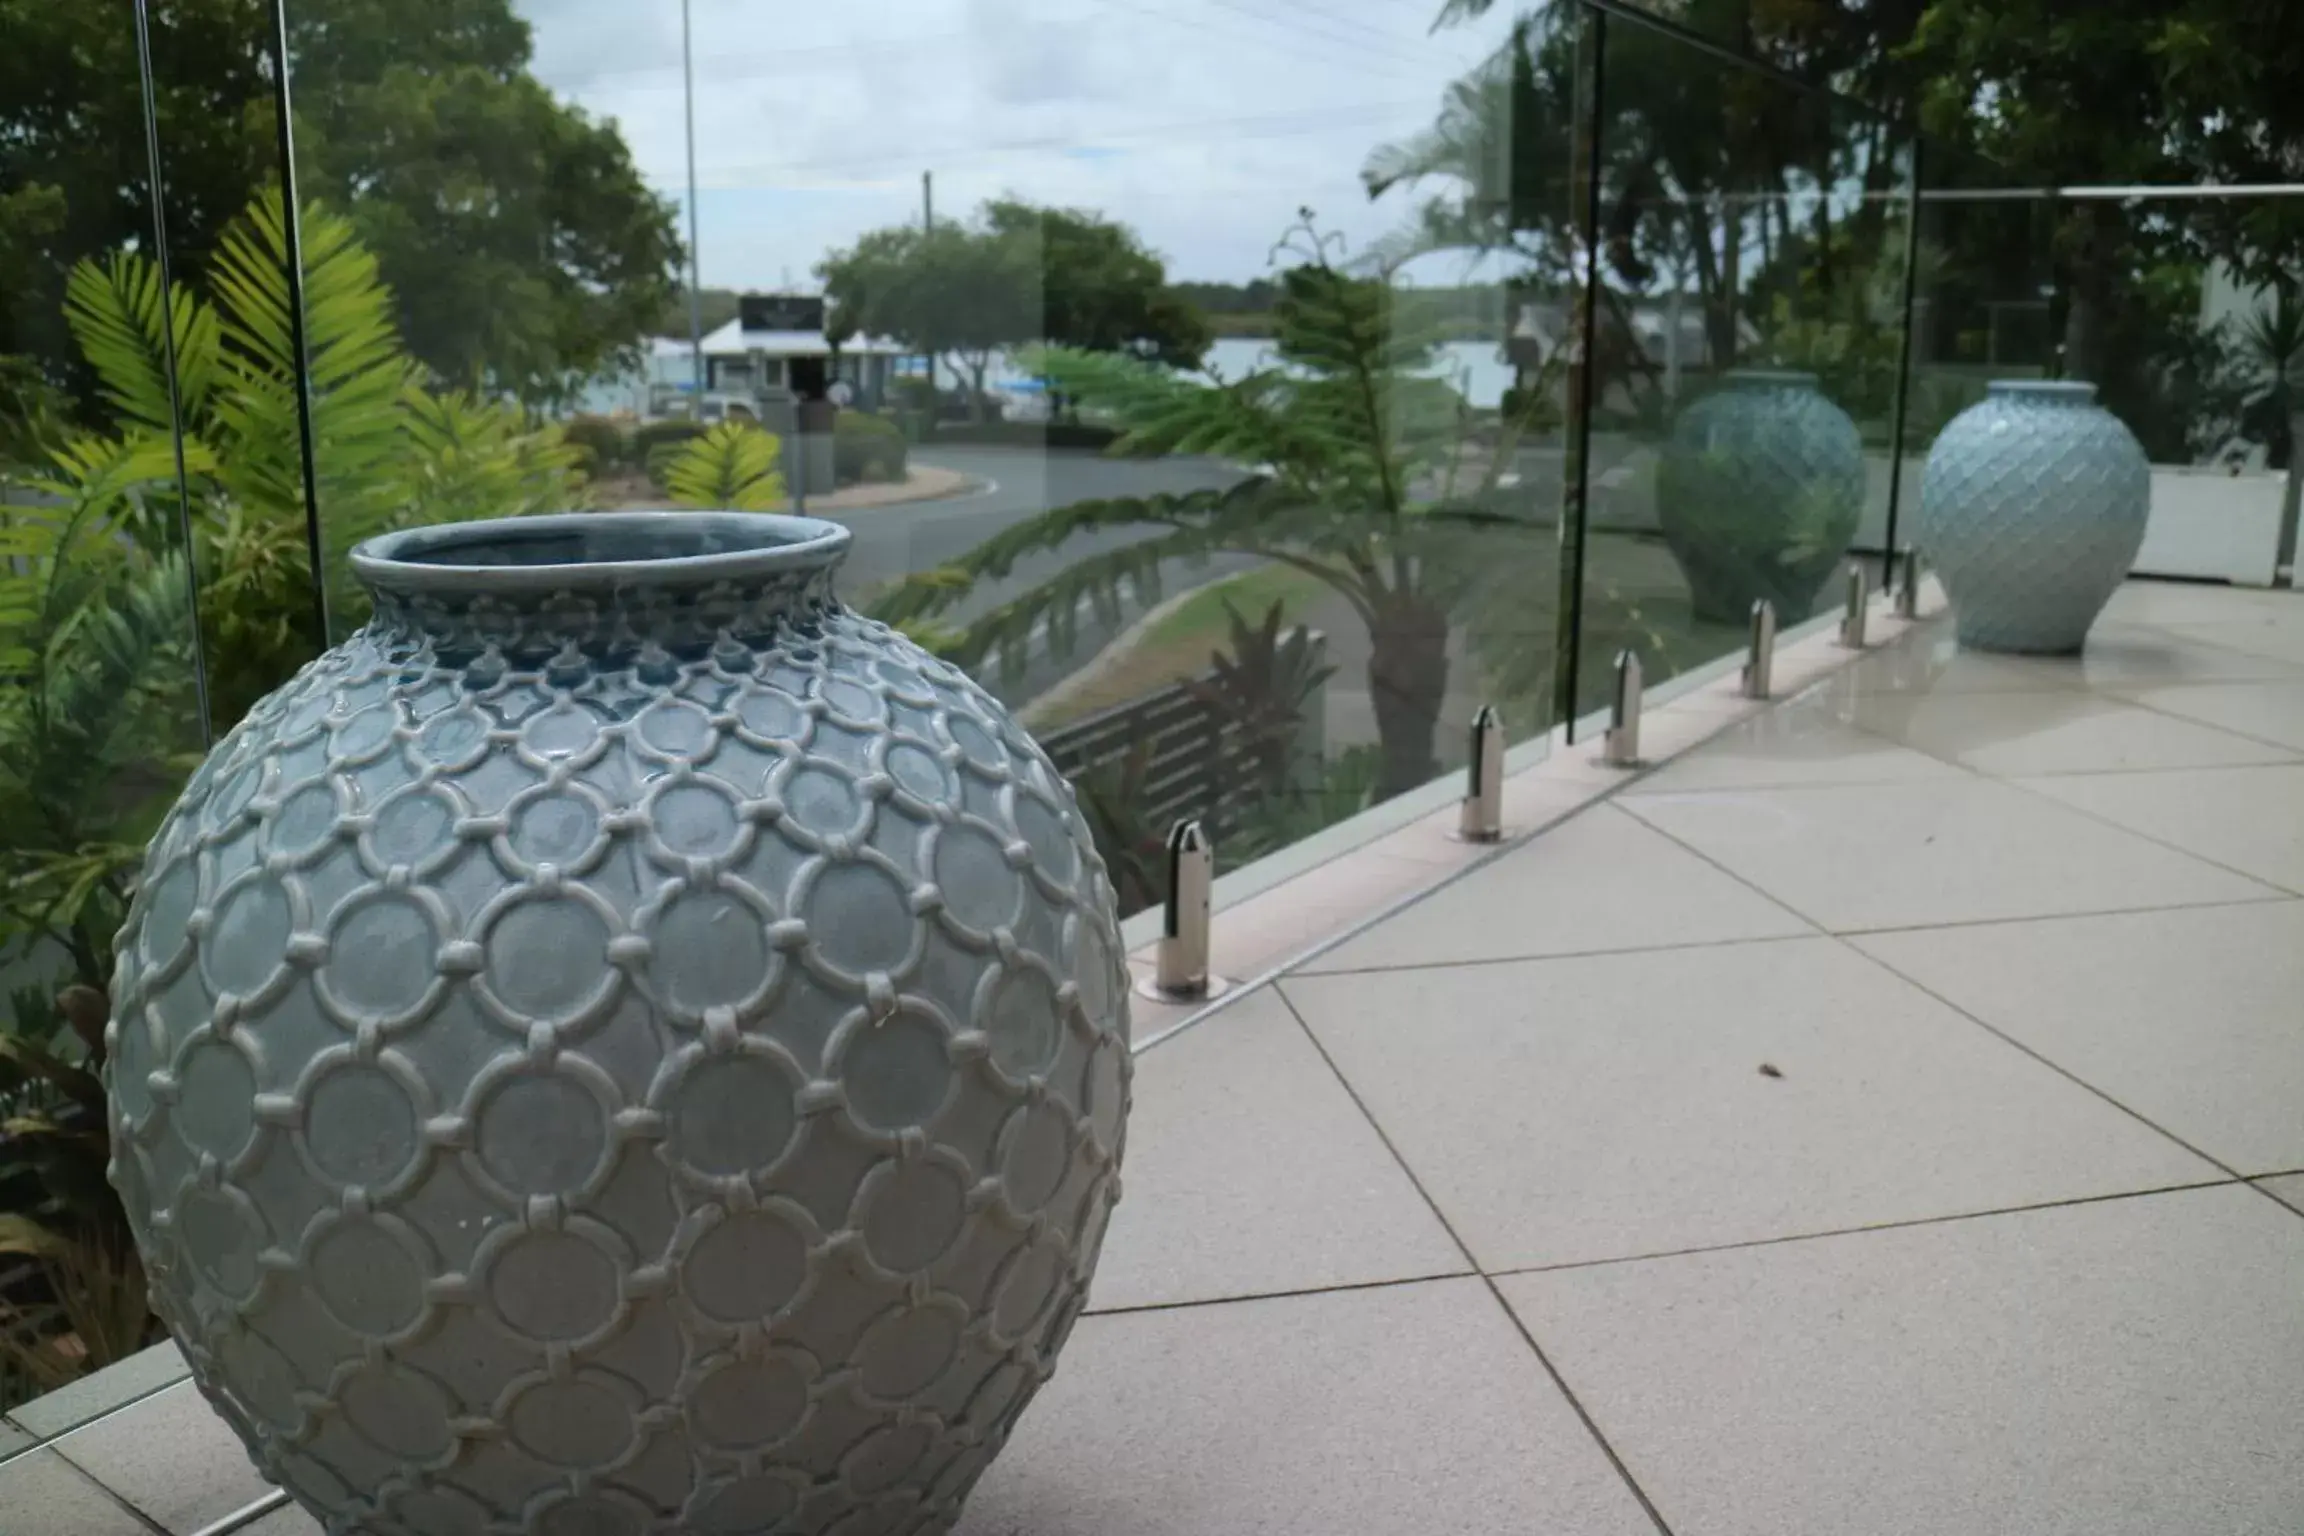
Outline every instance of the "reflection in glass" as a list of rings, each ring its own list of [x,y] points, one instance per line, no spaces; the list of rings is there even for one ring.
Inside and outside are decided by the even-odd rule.
[[[120,2],[22,12],[10,30],[0,109],[0,999],[0,1410],[130,1355],[159,1335],[145,1302],[142,1272],[106,1180],[105,1119],[99,1069],[119,930],[142,849],[204,739],[175,408],[179,395],[209,388],[217,368],[218,331],[184,284],[167,282],[155,235],[178,210],[154,208],[144,47],[134,7]],[[201,445],[182,443],[181,468],[197,481],[214,471]]]
[[[1889,458],[1902,360],[1910,159],[1882,119],[1845,101],[1711,58],[1693,69],[1688,44],[1633,18],[1609,17],[1600,65],[1598,241],[1582,645],[1575,692],[1579,714],[1605,706],[1615,652],[1637,649],[1651,683],[1740,649],[1753,602],[1767,600],[1790,627],[1835,601],[1834,573],[1852,547],[1877,549],[1885,538],[1893,481]]]

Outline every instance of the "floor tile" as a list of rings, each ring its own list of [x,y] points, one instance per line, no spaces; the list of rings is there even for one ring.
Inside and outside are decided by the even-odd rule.
[[[1308,964],[1314,972],[1488,960],[1793,935],[1812,932],[1808,924],[1610,804],[1579,814]]]
[[[2293,1174],[2276,1178],[2258,1181],[2258,1186],[2304,1214],[2304,1174]]]
[[[2228,648],[2286,663],[2304,670],[2304,601],[2293,594],[2284,594],[2277,605],[2267,603],[2248,613],[2225,615],[2213,621],[2170,624],[2170,632],[2194,642]]]
[[[2304,1501],[2304,1461],[2298,1460],[2298,1382],[2304,1379],[2304,1310],[2295,1299],[2304,1261],[2304,1226],[2244,1187],[2224,1187],[1711,1254],[1504,1279],[1501,1287],[1669,1525],[1688,1536],[1969,1536],[1985,1532],[2048,1536],[2293,1536]]]
[[[2243,900],[2274,894],[2269,888],[2054,805],[2021,789],[1981,779],[1882,785],[1695,792],[1627,798],[1623,806],[1822,926],[1842,931]],[[2044,786],[2126,783],[2127,775],[2040,780]],[[2257,772],[2304,770],[2219,769],[2192,775],[2224,782]]]
[[[1464,1257],[1276,992],[1265,988],[1137,1059],[1122,1201],[1114,1215],[1092,1297],[1095,1310],[1206,1300],[1465,1272]]]
[[[239,1511],[270,1491],[235,1435],[189,1382],[169,1388],[123,1411],[100,1420],[56,1442],[60,1452],[173,1536],[186,1536]]]
[[[1414,972],[1292,978],[1281,984],[1411,1170],[1485,1269],[1564,1264],[1757,1240],[2214,1179],[2220,1171],[1833,940],[1813,939]]]
[[[164,1341],[11,1411],[9,1417],[22,1428],[39,1438],[50,1438],[114,1408],[188,1377],[188,1369],[174,1341]]]
[[[2243,1174],[2304,1168],[2304,1046],[2296,1025],[2304,1003],[2304,903],[2291,901],[1872,935],[1856,941],[1863,950]]]
[[[1853,724],[1931,755],[1997,776],[2297,762],[2295,752],[2135,705],[2068,689],[2055,690],[1858,698],[1839,706]]]
[[[2293,892],[2304,893],[2304,765],[2045,778],[2025,781],[2032,789],[2096,816]]]
[[[2195,630],[2100,624],[2077,659],[2040,659],[2030,664],[2046,672],[2076,672],[2082,685],[2094,689],[2173,685],[2182,683],[2293,679],[2303,674],[2295,660],[2282,659],[2224,644]]]
[[[150,1536],[149,1528],[52,1449],[41,1449],[0,1463],[0,1528],[10,1536]]]
[[[2304,749],[2304,682],[2268,682],[2262,683],[2203,684],[2147,689],[2133,695],[2137,701],[2154,709],[2298,749]]]
[[[1740,722],[1687,755],[1668,764],[1625,791],[1630,796],[1698,789],[1768,787],[1825,783],[1883,783],[1958,776],[1958,770],[1933,757],[1848,725],[1823,708],[1795,701]]]
[[[2082,687],[2085,680],[2076,668],[2060,666],[2043,667],[2030,658],[2010,657],[1960,649],[1947,622],[1931,626],[1894,645],[1886,646],[1826,680],[1826,689],[1863,693],[1938,693],[1984,691],[2036,691],[2044,687]]]
[[[2304,605],[2294,593],[2202,583],[2130,581],[2113,594],[2104,611],[2104,621],[2162,625],[2243,622],[2262,616],[2269,618],[2292,612],[2304,622]]]
[[[1337,1533],[1574,1533],[1578,1536],[1653,1536],[1654,1529],[1481,1281],[1458,1280],[1082,1319],[1060,1369],[976,1490],[955,1536],[1333,1536]]]

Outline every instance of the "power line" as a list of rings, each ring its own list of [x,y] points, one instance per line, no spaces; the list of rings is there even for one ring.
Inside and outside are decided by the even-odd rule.
[[[1327,42],[1330,51],[1313,55],[1331,63],[1345,63],[1364,69],[1380,64],[1405,79],[1413,72],[1405,55],[1385,53],[1351,39],[1329,39],[1327,33],[1294,33],[1275,18],[1225,0],[1207,0],[1249,18],[1276,27],[1289,34],[1290,46],[1300,50],[1307,42]],[[1096,0],[1099,4],[1198,33],[1202,31],[1212,18],[1195,18],[1128,0]],[[1235,24],[1227,33],[1262,48],[1277,52],[1282,45],[1274,38],[1242,29]]]
[[[1046,149],[1091,148],[1097,143],[1174,137],[1177,143],[1200,142],[1182,134],[1183,130],[1271,125],[1271,131],[1259,133],[1228,133],[1216,136],[1227,142],[1278,137],[1373,121],[1386,112],[1427,110],[1428,102],[1415,100],[1223,119],[1197,119],[1096,133],[1093,144],[1076,135],[1056,135],[959,147],[936,156],[940,165],[977,158]],[[838,159],[792,160],[719,168],[714,177],[769,175],[779,173],[858,169],[884,165],[915,166],[920,157],[916,148]]]

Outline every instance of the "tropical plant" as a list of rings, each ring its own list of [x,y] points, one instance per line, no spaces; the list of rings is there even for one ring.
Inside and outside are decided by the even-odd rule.
[[[327,625],[341,634],[363,618],[367,604],[339,555],[362,538],[408,524],[563,509],[579,502],[578,454],[552,426],[531,428],[511,405],[429,390],[398,340],[393,297],[349,223],[316,204],[301,217],[303,356],[296,349],[287,272],[292,253],[278,189],[263,191],[221,237],[207,278],[213,305],[177,282],[164,319],[158,268],[136,251],[77,265],[67,281],[67,321],[116,418],[112,432],[74,437],[55,453],[58,472],[86,479],[95,467],[111,465],[119,507],[100,509],[104,518],[124,517],[134,545],[156,558],[175,545],[167,504],[174,499],[171,431],[181,430],[187,508],[201,584],[203,640],[212,720],[227,725],[328,643],[312,577],[299,398],[309,403],[312,483],[324,548]],[[175,390],[168,388],[172,332]]]
[[[662,477],[668,493],[680,506],[755,511],[780,510],[788,497],[781,469],[781,438],[754,424],[730,419],[666,451]]]
[[[1448,682],[1451,593],[1504,538],[1530,531],[1503,509],[1497,485],[1517,440],[1510,429],[1480,437],[1474,412],[1451,386],[1422,374],[1435,350],[1429,333],[1395,321],[1386,282],[1349,275],[1332,260],[1339,248],[1315,229],[1308,211],[1278,250],[1297,259],[1280,277],[1275,354],[1270,364],[1233,381],[1191,378],[1130,356],[1051,348],[1032,353],[1028,366],[1127,429],[1111,451],[1127,455],[1209,454],[1259,467],[1230,488],[1070,503],[1008,528],[949,564],[906,578],[873,602],[878,617],[901,624],[950,611],[979,580],[1006,578],[1021,562],[1083,540],[1105,543],[967,625],[958,652],[965,662],[994,657],[1015,668],[1040,633],[1060,650],[1073,644],[1076,615],[1086,607],[1116,618],[1124,594],[1156,601],[1163,565],[1233,551],[1277,561],[1319,578],[1365,624],[1371,645],[1367,674],[1384,758],[1383,793],[1397,794],[1434,776],[1433,725]]]
[[[1286,786],[1311,701],[1337,669],[1325,663],[1310,631],[1301,625],[1282,631],[1286,603],[1275,599],[1259,623],[1251,625],[1228,600],[1224,603],[1229,629],[1229,650],[1211,653],[1209,674],[1184,682],[1188,692],[1233,730],[1260,793],[1277,793]]]
[[[0,1247],[40,1265],[51,1301],[0,1320],[0,1369],[36,1382],[74,1362],[90,1370],[146,1338],[140,1274],[103,1172],[108,1153],[98,1069],[118,932],[144,848],[195,762],[206,727],[227,723],[317,653],[328,639],[314,591],[299,401],[308,404],[319,521],[331,555],[377,530],[461,516],[509,515],[573,504],[575,454],[552,428],[534,429],[510,406],[427,390],[397,340],[390,293],[345,223],[315,206],[303,216],[303,351],[289,328],[288,247],[279,195],[266,193],[224,234],[206,274],[207,300],[182,280],[165,297],[155,265],[136,252],[79,264],[67,277],[65,318],[112,418],[104,430],[72,430],[46,414],[0,473],[0,767],[0,955],[43,982],[20,991],[0,1036]],[[366,601],[331,558],[323,587],[334,628],[359,622]],[[191,581],[201,575],[197,639]]]

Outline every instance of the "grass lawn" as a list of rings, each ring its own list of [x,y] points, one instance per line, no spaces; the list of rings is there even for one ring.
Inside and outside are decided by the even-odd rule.
[[[1208,670],[1212,653],[1225,649],[1231,630],[1227,602],[1250,624],[1258,623],[1276,600],[1284,605],[1284,622],[1302,619],[1333,590],[1317,578],[1287,565],[1270,564],[1196,588],[1124,646],[1109,649],[1054,702],[1030,710],[1033,725],[1042,729],[1071,722]]]

